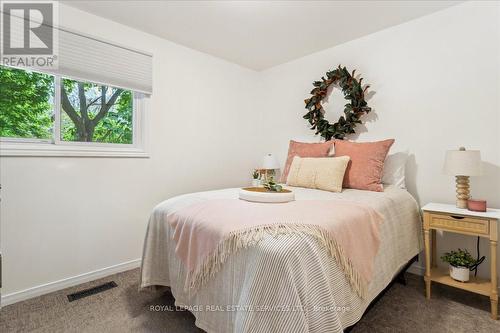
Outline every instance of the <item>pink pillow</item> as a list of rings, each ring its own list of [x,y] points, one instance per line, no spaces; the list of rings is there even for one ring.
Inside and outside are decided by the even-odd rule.
[[[375,191],[382,192],[383,188],[381,181],[383,173],[384,162],[390,148],[394,142],[394,138],[382,141],[357,143],[341,140],[334,140],[335,150],[335,156],[349,156],[350,160],[345,173],[343,183],[343,187],[348,188]]]
[[[285,183],[287,179],[291,164],[295,156],[304,157],[327,157],[333,145],[333,141],[330,141],[318,143],[306,143],[290,140],[288,154],[286,163],[282,175],[281,182]]]

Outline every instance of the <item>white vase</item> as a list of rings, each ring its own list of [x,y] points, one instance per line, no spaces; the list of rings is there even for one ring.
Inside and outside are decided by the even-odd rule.
[[[449,266],[450,277],[456,280],[461,282],[465,282],[469,281],[469,275],[470,271],[469,268],[463,267],[457,267],[450,265]]]
[[[257,187],[261,185],[261,180],[259,179],[253,179],[252,182],[252,186]]]

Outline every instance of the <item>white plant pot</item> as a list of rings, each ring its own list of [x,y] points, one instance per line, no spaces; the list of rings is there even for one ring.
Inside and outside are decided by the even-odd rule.
[[[253,179],[252,182],[252,186],[257,187],[261,185],[261,180],[259,179]]]
[[[463,267],[455,267],[451,265],[449,265],[449,267],[450,277],[458,281],[465,282],[469,281],[469,275],[470,271],[469,268]]]

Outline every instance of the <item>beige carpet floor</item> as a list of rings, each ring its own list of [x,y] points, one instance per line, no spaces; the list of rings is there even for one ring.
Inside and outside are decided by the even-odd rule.
[[[173,309],[174,299],[168,290],[161,292],[138,292],[138,270],[136,269],[84,284],[4,307],[0,311],[0,332],[122,332],[203,332],[194,326],[194,318],[188,311],[171,311],[157,312],[149,310],[151,305],[170,305]],[[394,284],[353,329],[351,333],[374,332],[500,332],[500,322],[489,318],[489,298],[438,285],[433,286],[433,299],[426,301],[423,292],[424,288],[422,278],[408,273],[408,285]],[[68,302],[66,295],[78,291],[112,280],[117,283],[118,287],[72,302]]]

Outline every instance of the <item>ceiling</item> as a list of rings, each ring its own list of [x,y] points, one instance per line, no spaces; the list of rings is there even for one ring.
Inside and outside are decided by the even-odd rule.
[[[64,1],[69,5],[108,19],[124,24],[200,51],[213,55],[254,70],[263,70],[301,57],[431,13],[454,5],[458,1],[395,1],[390,1]]]

